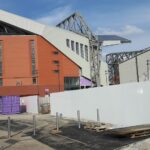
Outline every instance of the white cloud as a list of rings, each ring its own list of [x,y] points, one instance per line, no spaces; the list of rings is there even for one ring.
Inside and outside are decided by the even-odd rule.
[[[111,34],[115,35],[126,36],[131,35],[135,35],[139,34],[144,33],[144,30],[136,26],[132,25],[127,25],[119,30],[114,30],[110,28],[103,28],[99,27],[96,32],[96,34],[100,34],[113,35]]]
[[[55,25],[70,15],[72,11],[71,6],[66,6],[62,7],[59,7],[53,10],[46,15],[42,17],[37,19],[37,21],[38,21],[45,24],[51,25]]]

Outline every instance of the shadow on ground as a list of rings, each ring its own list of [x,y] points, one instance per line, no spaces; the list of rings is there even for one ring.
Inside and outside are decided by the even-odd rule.
[[[15,120],[11,120],[11,131],[16,132],[23,130],[33,125],[32,124],[31,122],[26,122],[20,121],[20,122]],[[0,130],[8,131],[8,121],[6,120],[0,120]]]
[[[100,133],[97,133],[93,131],[88,131],[81,127],[81,129],[78,129],[77,126],[73,125],[74,126],[69,126],[61,128],[61,133],[57,134],[51,134],[49,126],[45,127],[38,131],[37,130],[37,135],[32,138],[34,138],[39,141],[57,150],[100,150],[112,150],[141,140],[146,138],[148,137],[142,138],[131,139],[129,138],[122,138],[111,136],[109,133],[109,131],[105,131]],[[31,135],[33,133],[28,133],[29,136],[29,134]]]

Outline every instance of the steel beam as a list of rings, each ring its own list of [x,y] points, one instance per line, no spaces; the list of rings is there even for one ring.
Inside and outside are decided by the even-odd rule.
[[[109,78],[109,82],[111,85],[114,84],[118,84],[120,83],[119,74],[119,64],[132,58],[138,55],[150,50],[150,47],[146,48],[141,50],[135,51],[124,52],[112,53],[106,55],[106,61],[108,65]]]
[[[56,26],[73,32],[79,34],[88,38],[89,39],[90,47],[90,63],[91,79],[93,82],[93,86],[100,86],[100,69],[101,59],[102,47],[102,43],[99,42],[96,37],[91,30],[84,20],[84,19],[79,13],[75,13],[73,14],[58,24]]]

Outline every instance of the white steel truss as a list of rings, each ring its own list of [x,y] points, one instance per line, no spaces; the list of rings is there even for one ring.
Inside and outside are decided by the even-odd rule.
[[[73,13],[73,14],[55,26],[62,28],[76,33],[84,36],[88,38],[89,39],[90,47],[90,63],[91,79],[93,82],[93,86],[100,86],[100,67],[101,63],[102,43],[99,42],[96,37],[86,23],[83,18],[79,13]]]

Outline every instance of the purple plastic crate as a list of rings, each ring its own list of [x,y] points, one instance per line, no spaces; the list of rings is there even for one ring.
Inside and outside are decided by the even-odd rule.
[[[2,112],[0,113],[5,114],[13,114],[20,113],[20,97],[16,96],[4,96],[6,97],[2,97]]]
[[[2,97],[0,97],[0,115],[2,112]]]

